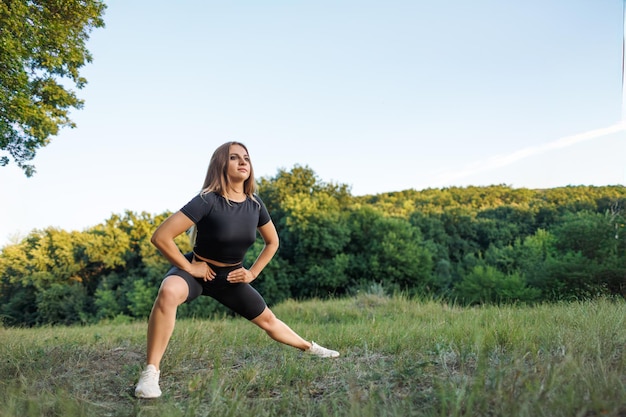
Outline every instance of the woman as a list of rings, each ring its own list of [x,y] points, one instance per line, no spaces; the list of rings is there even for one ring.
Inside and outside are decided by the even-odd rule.
[[[186,205],[163,222],[153,234],[151,241],[172,265],[161,285],[149,319],[147,339],[147,364],[136,387],[135,395],[140,398],[156,398],[162,394],[159,387],[160,363],[174,329],[177,306],[203,295],[210,296],[263,329],[272,339],[319,357],[338,357],[339,353],[305,340],[274,315],[261,296],[250,284],[262,271],[277,251],[279,240],[275,227],[261,199],[254,194],[255,184],[253,171],[246,146],[237,142],[228,142],[217,148],[211,159],[202,191]],[[248,270],[242,264],[245,253],[255,241],[257,229],[266,244],[254,263]],[[173,239],[194,226],[195,241],[192,253],[183,256]]]

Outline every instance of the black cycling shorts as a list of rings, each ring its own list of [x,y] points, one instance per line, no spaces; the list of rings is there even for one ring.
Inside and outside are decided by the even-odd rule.
[[[173,275],[179,276],[185,280],[189,288],[189,293],[185,303],[190,302],[201,295],[210,296],[233,311],[249,320],[256,318],[264,311],[267,305],[262,296],[248,283],[230,283],[226,280],[229,272],[242,267],[242,264],[232,266],[222,267],[211,264],[207,262],[216,275],[215,279],[208,281],[194,277],[186,271],[174,266],[167,272],[166,277]],[[189,253],[184,256],[191,262],[193,258],[193,253]]]

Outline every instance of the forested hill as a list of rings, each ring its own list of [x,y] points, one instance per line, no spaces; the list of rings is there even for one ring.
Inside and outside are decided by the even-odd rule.
[[[321,182],[310,168],[297,166],[289,171],[279,171],[275,177],[260,179],[258,192],[270,211],[281,238],[281,250],[254,283],[270,304],[286,299],[351,295],[361,291],[394,292],[431,297],[467,304],[555,301],[626,295],[626,186],[574,186],[541,190],[515,189],[504,185],[416,190],[353,197],[347,185]],[[33,231],[18,243],[4,247],[0,253],[0,314],[5,325],[68,324],[147,317],[168,263],[149,242],[153,230],[170,214],[128,213],[115,214],[101,224],[82,231],[66,231],[53,228]],[[207,297],[179,309],[179,317],[221,315],[226,311]],[[248,266],[253,261],[263,244],[259,239],[245,258]],[[185,235],[177,238],[181,251],[191,250]]]
[[[365,204],[371,204],[390,214],[406,216],[417,210],[427,214],[434,214],[455,208],[459,208],[473,213],[505,206],[518,208],[522,211],[537,211],[541,209],[554,209],[560,206],[560,210],[571,211],[606,209],[612,210],[615,202],[623,202],[626,194],[626,186],[571,186],[559,188],[541,189],[512,188],[505,185],[494,185],[487,187],[453,187],[438,189],[428,189],[420,191],[410,190],[357,197],[355,199]]]

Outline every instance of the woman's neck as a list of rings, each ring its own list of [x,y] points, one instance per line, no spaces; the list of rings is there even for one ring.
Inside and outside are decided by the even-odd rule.
[[[237,195],[243,195],[244,193],[243,189],[243,185],[241,186],[228,186],[228,193],[233,193]]]
[[[238,201],[244,201],[247,197],[243,190],[243,185],[241,186],[231,186],[229,185],[226,192],[226,196],[229,200]]]

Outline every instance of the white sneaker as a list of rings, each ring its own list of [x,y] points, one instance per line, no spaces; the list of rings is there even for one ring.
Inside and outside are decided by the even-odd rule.
[[[340,356],[339,352],[325,348],[321,346],[312,341],[312,345],[308,350],[304,351],[312,355],[323,358],[335,358],[339,356]]]
[[[135,396],[138,398],[155,398],[160,397],[162,393],[159,387],[159,379],[160,371],[157,370],[155,366],[150,364],[146,366],[145,370],[141,374],[140,378],[135,390]]]

